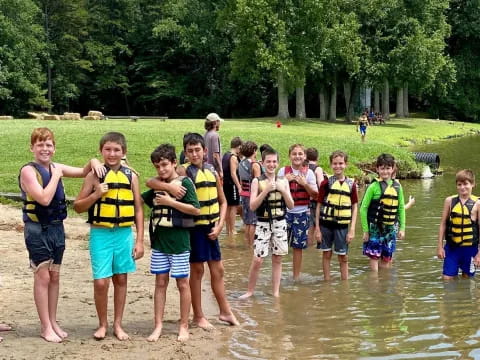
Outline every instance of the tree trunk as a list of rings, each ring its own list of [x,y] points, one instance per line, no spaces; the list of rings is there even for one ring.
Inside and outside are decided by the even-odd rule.
[[[48,54],[47,59],[47,97],[49,105],[49,110],[51,110],[53,106],[52,101],[52,71],[50,53],[50,44],[49,21],[49,11],[47,3],[45,3],[44,10],[44,25],[45,37],[47,45],[46,46]]]
[[[396,118],[402,118],[404,117],[403,106],[404,106],[403,99],[403,88],[399,87],[398,89],[397,87],[397,91],[396,110]]]
[[[355,81],[347,81],[349,82],[344,82],[344,91],[346,108],[346,112],[345,121],[347,122],[351,122],[355,120],[355,102],[358,96],[358,87]]]
[[[278,112],[277,117],[281,119],[286,119],[290,117],[288,107],[288,94],[286,88],[285,79],[283,75],[279,74],[277,79],[278,93]]]
[[[319,97],[319,101],[320,107],[319,116],[321,121],[325,121],[327,120],[328,112],[328,95],[326,91],[325,86],[322,85],[320,88]]]
[[[374,112],[377,113],[380,111],[380,92],[378,90],[374,90]]]
[[[404,116],[408,118],[409,117],[409,113],[408,96],[408,83],[405,82],[404,84],[403,93],[403,108]]]
[[[305,105],[304,86],[302,86],[296,88],[296,118],[299,119],[304,119],[306,118]]]
[[[389,101],[389,84],[388,79],[385,79],[384,82],[384,86],[382,96],[382,108],[383,118],[385,119],[389,119],[390,114]]]
[[[336,107],[337,91],[336,80],[333,80],[332,83],[331,87],[330,100],[329,116],[328,120],[333,122],[336,121]]]

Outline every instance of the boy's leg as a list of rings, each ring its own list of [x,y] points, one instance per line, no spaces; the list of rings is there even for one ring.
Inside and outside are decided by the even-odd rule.
[[[340,265],[341,279],[343,280],[347,280],[349,275],[348,259],[348,255],[338,255],[338,260]]]
[[[203,311],[202,307],[201,290],[202,280],[204,272],[204,262],[190,262],[190,276],[189,283],[190,287],[193,313],[193,322],[198,326],[206,330],[210,330],[214,328],[208,321],[205,317]]]
[[[237,205],[232,205],[234,206],[228,206],[227,211],[227,217],[226,221],[227,233],[229,235],[234,235],[238,232],[235,231],[235,224],[237,209]]]
[[[260,269],[263,262],[263,257],[259,257],[254,254],[252,258],[251,266],[250,266],[248,279],[248,283],[247,292],[239,297],[239,299],[246,299],[252,296],[257,282]]]
[[[211,284],[212,290],[219,306],[220,313],[219,318],[222,321],[227,322],[232,325],[239,325],[238,321],[231,310],[230,306],[226,297],[225,291],[224,280],[224,271],[223,262],[220,260],[212,260],[207,262],[210,270],[211,278]]]
[[[166,300],[166,293],[168,285],[169,279],[169,273],[165,273],[163,274],[157,274],[155,281],[154,304],[154,329],[151,335],[147,339],[147,341],[153,342],[158,340],[161,334],[162,330],[163,323],[164,311]]]
[[[329,251],[323,251],[322,261],[322,265],[324,276],[324,280],[327,281],[331,280],[330,269],[331,260],[332,256],[332,252],[331,250]]]
[[[129,338],[128,334],[123,330],[122,326],[122,322],[125,305],[126,301],[127,289],[127,274],[114,274],[112,278],[114,289],[114,317],[113,328],[114,334],[120,341],[128,340]]]
[[[290,240],[290,244],[293,249],[293,279],[298,280],[300,276],[302,263],[302,259],[303,255],[302,251],[307,248],[308,236],[308,229],[310,220],[307,212],[297,214],[287,213],[288,235]]]
[[[281,279],[282,267],[282,256],[272,254],[272,280],[273,296],[275,297],[279,297],[279,292]]]
[[[176,278],[177,283],[177,287],[179,291],[180,297],[180,323],[178,337],[177,339],[180,341],[188,340],[189,336],[188,327],[189,316],[191,303],[191,296],[189,284],[189,280],[188,276],[183,278]]]
[[[50,322],[52,327],[55,332],[60,338],[65,339],[69,334],[62,329],[57,322],[57,310],[59,294],[59,287],[60,271],[49,271],[50,279],[48,290],[48,303]]]
[[[93,336],[96,340],[101,340],[105,338],[108,328],[107,312],[108,302],[108,291],[111,277],[108,278],[94,279],[94,299],[98,318],[99,322],[99,325]]]
[[[374,272],[378,272],[379,266],[379,260],[377,259],[370,258],[369,262],[370,266],[370,269]]]
[[[294,248],[293,251],[293,277],[294,281],[299,279],[302,265],[303,250],[302,249]]]

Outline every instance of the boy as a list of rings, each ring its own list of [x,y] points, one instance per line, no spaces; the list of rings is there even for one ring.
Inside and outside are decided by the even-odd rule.
[[[316,215],[315,219],[316,223],[315,233],[317,240],[317,249],[321,249],[323,253],[322,265],[324,274],[324,278],[327,282],[331,279],[330,270],[332,251],[338,255],[338,260],[340,265],[341,279],[347,281],[349,272],[348,263],[348,247],[355,235],[355,227],[357,215],[357,207],[358,199],[356,183],[351,179],[345,176],[344,172],[346,168],[348,159],[347,154],[342,151],[334,151],[329,158],[333,175],[324,180],[320,186],[318,198],[319,206],[317,206]]]
[[[366,133],[368,125],[368,121],[367,117],[364,113],[359,119],[357,125],[357,132],[360,131],[361,137],[361,141],[364,142],[365,142]]]
[[[279,292],[282,267],[282,256],[288,255],[288,239],[286,230],[287,226],[285,218],[286,208],[292,209],[294,205],[289,189],[288,183],[285,178],[276,178],[275,173],[278,166],[278,155],[276,151],[270,148],[262,151],[262,162],[265,168],[265,173],[257,178],[253,179],[251,189],[250,207],[252,211],[256,211],[257,221],[254,244],[254,252],[249,273],[248,291],[239,299],[245,299],[253,295],[259,272],[264,258],[272,252],[272,285],[274,297],[279,297]]]
[[[255,232],[255,226],[257,221],[255,212],[250,209],[250,199],[251,183],[253,179],[261,175],[261,165],[256,161],[257,145],[254,141],[245,141],[240,148],[240,152],[244,157],[244,159],[240,161],[238,170],[241,187],[240,195],[241,197],[243,221],[245,225],[245,239],[246,243],[250,248],[253,244],[253,240]]]
[[[324,172],[322,168],[318,164],[318,159],[319,155],[317,149],[313,147],[306,149],[306,163],[309,169],[313,171],[316,177],[317,187],[321,186],[320,185],[327,176]],[[309,245],[313,244],[315,225],[315,220],[316,210],[318,203],[316,198],[310,198],[310,203],[309,207],[310,213],[310,220],[308,232],[308,243]]]
[[[286,218],[287,224],[287,229],[290,245],[293,249],[293,279],[298,280],[300,276],[302,261],[302,251],[308,247],[308,231],[310,219],[309,208],[310,198],[316,198],[318,194],[317,184],[315,174],[304,164],[306,159],[304,146],[300,144],[295,144],[289,147],[289,154],[291,165],[281,168],[278,173],[278,177],[285,176],[289,183],[290,192],[294,201],[294,208],[287,210]]]
[[[196,186],[196,192],[200,205],[200,215],[195,217],[195,226],[190,231],[190,243],[191,247],[190,258],[190,285],[193,313],[193,322],[198,326],[206,330],[210,330],[214,328],[206,318],[203,312],[201,298],[202,292],[201,288],[205,261],[208,265],[211,277],[211,286],[220,310],[219,320],[238,326],[239,323],[232,312],[225,294],[224,279],[224,269],[218,240],[218,236],[224,224],[226,213],[226,203],[219,176],[211,164],[203,162],[206,149],[203,137],[195,132],[184,135],[183,143],[185,154],[189,162],[177,168],[177,174],[181,176],[187,175]],[[150,179],[146,185],[154,189],[165,189],[164,184],[157,179]]]
[[[168,193],[161,191],[148,190],[142,194],[143,201],[152,209],[149,226],[152,252],[151,257],[151,273],[156,274],[154,302],[155,328],[147,340],[152,342],[157,341],[161,334],[162,330],[167,287],[169,282],[169,272],[175,278],[180,295],[180,323],[178,337],[178,341],[185,341],[189,338],[188,326],[191,298],[189,284],[189,274],[190,238],[188,229],[194,226],[193,215],[200,215],[200,208],[192,181],[187,177],[179,177],[175,170],[176,164],[175,148],[169,144],[162,144],[151,153],[151,161],[157,171],[159,179],[169,183],[174,182],[186,188],[186,193],[181,200],[177,200]]]
[[[90,240],[89,244],[92,270],[94,281],[94,296],[96,309],[100,325],[93,335],[95,339],[100,340],[104,339],[107,333],[108,325],[107,314],[109,281],[112,280],[114,288],[114,312],[113,333],[121,342],[130,338],[122,327],[122,321],[127,291],[127,273],[136,271],[135,260],[141,259],[144,251],[143,244],[144,229],[142,201],[140,194],[138,178],[134,172],[121,164],[122,158],[126,155],[127,149],[126,139],[123,134],[116,132],[109,132],[100,139],[100,151],[107,169],[106,175],[99,179],[90,174],[85,179],[79,194],[74,203],[74,209],[79,213],[88,211],[88,221],[91,225],[90,230]],[[134,223],[137,234],[135,244],[132,229]]]
[[[239,194],[241,189],[240,181],[238,175],[239,158],[240,148],[242,144],[242,140],[238,137],[234,137],[231,141],[230,146],[231,150],[225,153],[222,159],[222,167],[224,171],[223,188],[227,203],[227,208],[226,227],[228,236],[232,236],[236,234],[235,227],[235,221],[238,207],[240,203],[240,198]]]
[[[52,162],[52,158],[56,151],[54,134],[47,128],[35,128],[31,135],[30,151],[34,154],[34,161],[23,166],[20,171],[19,182],[24,204],[22,210],[23,214],[25,243],[29,254],[30,266],[34,273],[34,299],[41,324],[41,337],[50,342],[60,343],[68,335],[57,323],[56,315],[58,302],[60,269],[65,248],[65,238],[63,222],[67,215],[67,210],[62,177],[85,177],[94,166],[98,176],[102,174],[103,167],[98,161],[94,159],[82,169]]]
[[[214,166],[215,169],[219,175],[220,179],[223,179],[224,174],[222,166],[221,155],[221,145],[220,138],[218,133],[220,128],[220,122],[225,121],[218,114],[214,113],[209,113],[206,117],[204,125],[206,132],[204,135],[204,138],[206,146],[206,152],[207,160],[206,162]]]
[[[444,259],[443,270],[443,279],[448,280],[455,278],[458,274],[458,269],[462,269],[462,277],[473,277],[475,274],[475,266],[480,266],[480,253],[478,253],[480,213],[479,208],[480,204],[477,197],[472,195],[472,190],[475,185],[475,177],[471,170],[465,169],[460,171],[456,175],[456,179],[457,195],[450,196],[445,199],[439,230],[437,252],[438,258]],[[443,239],[447,240],[444,247],[443,244]]]
[[[404,201],[403,190],[400,184],[397,180],[392,179],[392,176],[395,172],[395,160],[393,156],[389,154],[382,154],[377,158],[376,167],[379,178],[376,179],[368,186],[361,204],[360,213],[363,232],[363,254],[370,258],[370,267],[372,271],[378,272],[379,266],[386,268],[391,266],[392,258],[396,247],[397,229],[398,222],[398,238],[403,240],[405,228],[405,205]]]

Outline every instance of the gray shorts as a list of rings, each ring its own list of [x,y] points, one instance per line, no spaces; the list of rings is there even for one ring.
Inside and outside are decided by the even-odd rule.
[[[250,197],[245,196],[241,196],[242,210],[242,216],[244,224],[249,225],[254,225],[257,223],[257,219],[256,212],[251,210],[250,207]]]
[[[50,224],[44,224],[29,221],[25,222],[24,233],[25,243],[29,254],[30,266],[33,271],[37,271],[39,267],[48,266],[50,271],[59,271],[62,261],[65,248],[65,235],[63,222],[58,222]]]
[[[321,249],[323,251],[332,251],[336,254],[341,255],[347,255],[348,251],[348,245],[346,241],[346,237],[348,232],[348,227],[337,228],[333,228],[322,226],[320,226],[322,237],[322,242],[319,244],[317,244],[317,249]]]

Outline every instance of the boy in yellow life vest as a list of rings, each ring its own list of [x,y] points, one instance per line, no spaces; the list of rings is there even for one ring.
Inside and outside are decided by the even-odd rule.
[[[253,179],[251,188],[250,207],[253,211],[256,211],[257,221],[253,250],[254,252],[249,272],[248,288],[246,293],[239,298],[245,299],[253,295],[261,266],[265,257],[272,253],[272,285],[274,297],[279,297],[279,292],[282,268],[282,256],[288,255],[288,239],[287,234],[286,211],[294,207],[294,202],[290,193],[288,181],[284,178],[276,178],[275,173],[278,166],[278,153],[274,150],[270,148],[262,151],[262,163],[266,172],[259,177]]]
[[[363,233],[363,254],[370,258],[370,267],[372,271],[378,272],[379,266],[386,268],[391,266],[393,254],[396,248],[396,243],[397,235],[400,240],[404,238],[405,228],[405,207],[403,190],[399,182],[391,177],[395,171],[395,160],[393,156],[389,154],[382,154],[377,158],[376,165],[376,169],[379,177],[372,182],[367,188],[361,204],[360,211]],[[397,222],[398,224],[398,235],[397,232]]]
[[[95,339],[101,340],[105,338],[108,328],[107,312],[109,283],[111,279],[114,287],[114,312],[113,333],[121,341],[128,340],[130,336],[122,329],[122,323],[127,291],[127,274],[136,270],[135,260],[141,258],[144,252],[143,243],[144,230],[143,207],[137,175],[129,168],[122,165],[121,162],[127,151],[126,139],[123,134],[116,132],[109,132],[100,139],[100,151],[107,171],[104,177],[99,178],[89,175],[85,178],[82,188],[74,203],[74,209],[79,213],[88,211],[88,221],[91,225],[89,246],[94,284],[94,294],[95,304],[100,325],[93,335]],[[137,233],[135,242],[132,230],[134,223]]]
[[[317,248],[323,252],[322,257],[322,263],[324,278],[327,282],[331,279],[330,272],[330,268],[332,253],[337,254],[340,266],[341,280],[347,280],[349,275],[348,258],[348,251],[349,245],[354,238],[357,215],[357,210],[358,196],[356,183],[351,179],[346,176],[344,172],[347,165],[348,157],[346,153],[342,151],[334,151],[329,158],[333,175],[323,180],[319,188],[318,199],[319,206],[317,206],[315,221],[315,236],[317,240]]]
[[[53,162],[52,159],[56,150],[55,138],[53,132],[47,128],[35,128],[32,133],[30,139],[30,150],[33,154],[34,160],[20,168],[19,183],[24,204],[22,210],[23,215],[25,243],[29,254],[30,266],[34,274],[34,298],[41,325],[41,337],[49,342],[59,343],[69,335],[57,323],[57,309],[59,293],[60,272],[65,246],[65,235],[63,221],[67,215],[67,208],[62,177],[85,177],[94,167],[96,175],[90,176],[102,176],[104,168],[98,160],[94,159],[82,168],[75,167]]]
[[[158,340],[162,332],[166,293],[169,281],[169,276],[175,278],[180,296],[180,321],[178,337],[178,341],[185,341],[189,338],[188,326],[191,298],[189,283],[190,268],[189,264],[190,248],[190,238],[189,229],[194,226],[194,215],[200,215],[200,205],[197,198],[194,185],[190,178],[183,176],[179,176],[175,170],[176,162],[176,155],[174,146],[169,144],[162,144],[151,153],[151,161],[157,171],[158,178],[164,182],[173,183],[182,186],[186,189],[186,194],[179,200],[164,191],[148,190],[141,194],[145,204],[152,208],[149,227],[152,252],[150,271],[156,276],[155,285],[154,306],[155,328],[147,340],[153,342]]]
[[[472,194],[472,190],[475,185],[475,177],[471,170],[466,169],[459,171],[456,175],[456,180],[457,194],[450,196],[445,199],[439,230],[437,252],[438,258],[444,259],[443,270],[443,278],[447,280],[455,278],[458,274],[458,270],[462,269],[462,277],[473,277],[475,274],[475,267],[480,265],[480,254],[478,250],[479,238],[480,208],[479,210],[480,203],[478,198]],[[444,246],[443,240],[447,241]]]
[[[197,133],[187,133],[183,139],[183,143],[185,155],[189,162],[178,167],[176,171],[181,176],[187,176],[195,183],[197,197],[200,205],[200,215],[194,217],[195,225],[190,231],[190,285],[193,313],[193,323],[202,328],[208,330],[213,329],[213,325],[207,320],[203,312],[201,299],[202,295],[202,283],[205,261],[208,265],[211,277],[211,286],[220,310],[219,319],[232,325],[239,324],[231,309],[225,294],[224,277],[224,270],[218,238],[225,221],[227,206],[220,178],[213,166],[203,161],[206,149],[203,137]],[[173,192],[180,187],[175,185],[165,186],[164,182],[156,178],[148,181],[146,185],[153,189],[163,190],[171,188]]]

